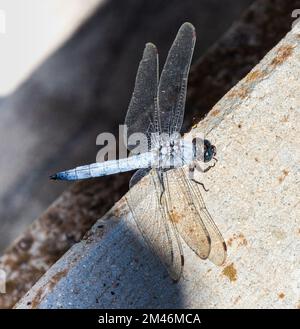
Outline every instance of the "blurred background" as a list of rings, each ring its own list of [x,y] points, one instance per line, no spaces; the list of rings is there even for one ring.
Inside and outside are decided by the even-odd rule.
[[[118,125],[123,123],[133,87],[136,70],[146,42],[151,41],[158,46],[161,66],[180,25],[185,21],[189,21],[196,27],[197,39],[194,59],[199,58],[230,26],[250,4],[252,0],[168,0],[63,0],[0,0],[0,176],[0,252],[48,207],[71,183],[49,181],[48,176],[55,172],[95,161],[97,151],[96,136],[103,131],[117,133]]]

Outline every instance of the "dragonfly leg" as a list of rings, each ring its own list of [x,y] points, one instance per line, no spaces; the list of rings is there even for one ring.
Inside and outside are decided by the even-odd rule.
[[[160,195],[160,204],[162,204],[162,198],[165,191],[164,186],[163,188]]]
[[[216,159],[218,158],[213,157],[214,161],[215,160],[214,164],[209,166],[203,170],[204,173],[208,171],[212,168],[215,167],[216,164],[218,160]]]
[[[208,189],[207,189],[203,183],[198,181],[194,179],[192,179],[192,181],[202,186],[205,192],[208,192],[210,190]]]
[[[165,191],[165,186],[163,176],[163,171],[158,171],[157,174],[158,174],[158,178],[160,183],[161,189],[160,200],[160,204],[162,204],[162,198]]]
[[[195,179],[194,178],[195,165],[193,164],[189,166],[189,179],[191,180]]]
[[[215,162],[214,164],[209,166],[202,171],[205,173],[209,171],[209,170],[215,166]]]
[[[208,192],[209,191],[202,182],[200,182],[195,179],[194,178],[194,174],[195,166],[191,166],[190,168],[189,166],[189,178],[194,182],[202,186],[204,190],[204,191]]]

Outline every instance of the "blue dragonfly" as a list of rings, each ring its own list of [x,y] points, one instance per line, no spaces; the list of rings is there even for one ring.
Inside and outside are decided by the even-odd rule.
[[[158,52],[156,46],[151,43],[147,43],[137,73],[134,90],[128,109],[125,121],[129,136],[142,133],[146,138],[146,144],[142,152],[135,152],[135,148],[129,145],[131,154],[128,158],[99,162],[60,172],[50,177],[57,180],[78,180],[114,174],[138,169],[131,178],[126,199],[134,219],[143,237],[151,249],[166,267],[172,279],[177,282],[181,277],[184,265],[184,257],[182,245],[182,240],[202,259],[208,259],[217,265],[223,264],[226,258],[226,244],[206,207],[201,194],[201,183],[194,179],[194,172],[199,161],[207,163],[214,159],[216,148],[205,138],[193,138],[190,142],[181,137],[180,132],[183,122],[187,85],[187,81],[196,38],[195,30],[192,24],[184,23],[180,28],[168,54],[163,70],[159,78]],[[204,172],[215,165],[209,165]]]

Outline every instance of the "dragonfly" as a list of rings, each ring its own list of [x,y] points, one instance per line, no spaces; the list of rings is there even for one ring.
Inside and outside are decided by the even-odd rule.
[[[186,97],[188,76],[196,39],[195,27],[190,23],[186,22],[180,28],[170,49],[160,77],[159,76],[158,50],[153,43],[147,43],[137,73],[134,89],[125,120],[125,124],[128,130],[128,134],[142,133],[146,136],[147,144],[145,151],[135,153],[131,145],[127,146],[132,153],[129,157],[117,160],[109,160],[95,163],[56,173],[50,177],[57,180],[77,180],[109,175],[138,169],[131,178],[126,198],[130,211],[141,234],[150,248],[158,257],[167,270],[171,278],[176,282],[181,278],[184,266],[184,257],[182,240],[202,259],[208,259],[217,265],[222,265],[226,258],[226,243],[205,205],[201,192],[205,186],[194,178],[194,172],[198,162],[208,163],[216,157],[216,147],[207,139],[193,138],[190,142],[181,137],[180,132],[183,123]],[[203,171],[205,172],[215,165],[210,165]]]

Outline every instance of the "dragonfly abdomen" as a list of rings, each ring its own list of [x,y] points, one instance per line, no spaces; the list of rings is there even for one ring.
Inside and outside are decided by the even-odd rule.
[[[51,179],[60,180],[76,180],[85,179],[104,176],[113,174],[121,172],[125,172],[137,169],[150,167],[151,163],[152,156],[150,152],[148,152],[143,154],[131,156],[132,157],[116,160],[111,160],[99,163],[95,163],[88,165],[81,166],[70,170],[59,172],[54,175],[50,176]]]

